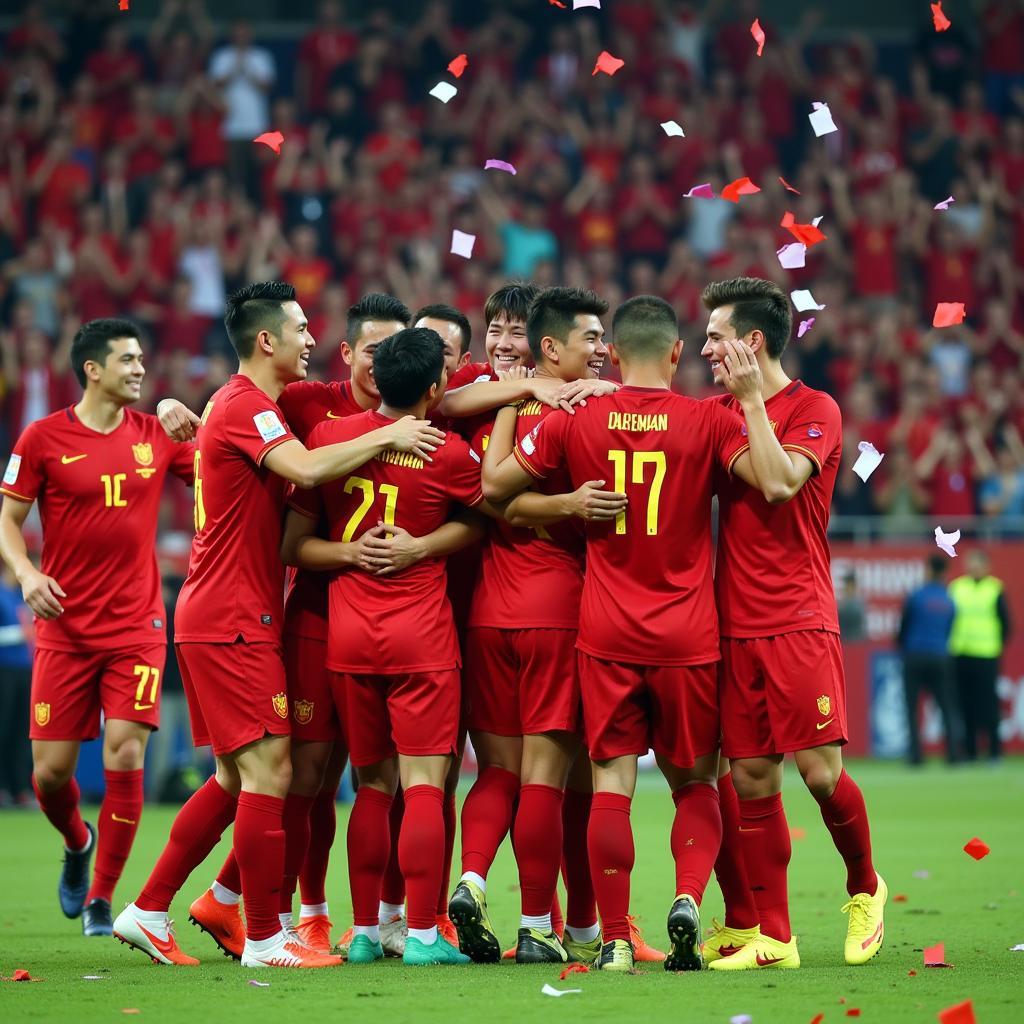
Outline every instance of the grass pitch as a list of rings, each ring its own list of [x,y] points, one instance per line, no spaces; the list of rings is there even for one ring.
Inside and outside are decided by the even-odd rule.
[[[1021,846],[1024,839],[1024,762],[1017,760],[996,768],[906,770],[896,765],[854,763],[851,772],[864,789],[872,817],[875,859],[890,888],[886,944],[880,956],[862,968],[847,968],[841,955],[845,933],[843,869],[813,802],[793,772],[787,778],[787,810],[794,837],[790,887],[794,930],[799,936],[803,967],[797,972],[666,974],[659,965],[646,965],[636,977],[577,973],[560,983],[556,967],[483,966],[410,969],[396,962],[315,972],[252,971],[222,957],[208,938],[187,923],[187,903],[209,883],[228,848],[225,841],[193,876],[172,910],[181,946],[204,961],[197,969],[158,967],[112,940],[82,938],[79,923],[61,917],[55,894],[60,858],[60,843],[40,813],[10,812],[0,815],[0,868],[7,885],[0,917],[0,975],[26,968],[40,983],[0,983],[0,1019],[7,1021],[117,1021],[137,1014],[144,1022],[193,1021],[221,1024],[268,1019],[318,1021],[527,1022],[538,1019],[597,1024],[642,1020],[726,1024],[736,1015],[749,1014],[755,1024],[807,1024],[820,1013],[833,1024],[857,1009],[864,1024],[935,1022],[939,1010],[970,997],[980,1024],[1000,1024],[1024,1020],[1024,953],[1009,948],[1024,941]],[[664,920],[674,889],[668,838],[673,804],[659,777],[644,778],[632,809],[637,853],[632,903],[650,940],[664,949]],[[117,906],[135,896],[165,839],[174,809],[147,806],[133,855],[116,897]],[[518,896],[513,859],[506,845],[492,871],[489,888],[491,913],[502,938],[511,945],[518,925]],[[350,921],[344,854],[345,808],[340,808],[337,853],[328,884],[337,933]],[[924,969],[921,949],[941,941],[953,969]],[[975,863],[961,849],[976,834],[993,848],[989,857]],[[721,914],[721,897],[713,881],[703,908],[704,923]],[[557,1000],[540,994],[543,984],[584,990]],[[247,984],[253,976],[272,983],[264,989]]]

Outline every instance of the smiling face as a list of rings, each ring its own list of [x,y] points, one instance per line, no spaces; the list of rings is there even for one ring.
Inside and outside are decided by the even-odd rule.
[[[706,331],[706,341],[700,353],[709,363],[715,384],[724,385],[725,376],[724,361],[726,353],[725,341],[737,341],[736,331],[730,322],[733,308],[731,305],[718,307],[711,312]]]
[[[567,382],[582,379],[596,379],[600,376],[608,351],[603,341],[604,329],[599,318],[592,314],[577,314],[574,319],[574,325],[565,342],[549,337],[542,339],[546,367],[559,378]]]
[[[485,340],[485,349],[488,362],[495,371],[508,370],[518,366],[528,367],[532,365],[532,360],[524,322],[507,320],[504,314],[498,314],[488,325]]]
[[[113,339],[108,342],[109,351],[103,362],[89,360],[85,362],[84,367],[89,385],[95,387],[107,398],[121,405],[129,405],[140,399],[142,382],[146,372],[143,363],[143,354],[139,339],[132,337]]]
[[[308,328],[308,321],[301,307],[295,300],[282,302],[282,322],[276,336],[271,335],[272,357],[278,377],[285,384],[306,379],[310,355],[316,343]]]
[[[342,358],[351,369],[351,379],[354,395],[359,405],[367,409],[376,408],[380,403],[380,395],[373,378],[373,354],[380,342],[404,329],[406,325],[398,321],[378,321],[368,320],[362,322],[358,338],[353,341],[343,341],[341,347]]]

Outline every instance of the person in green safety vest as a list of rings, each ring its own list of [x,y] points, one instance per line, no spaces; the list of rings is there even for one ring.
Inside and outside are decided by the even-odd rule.
[[[955,614],[949,640],[949,652],[953,656],[958,697],[964,728],[963,734],[966,760],[977,760],[977,734],[980,729],[987,734],[989,758],[995,761],[1001,756],[999,729],[999,703],[996,689],[1001,655],[1010,637],[1011,621],[1002,581],[989,574],[989,557],[982,549],[973,549],[966,557],[967,573],[951,582],[948,589],[955,606]]]

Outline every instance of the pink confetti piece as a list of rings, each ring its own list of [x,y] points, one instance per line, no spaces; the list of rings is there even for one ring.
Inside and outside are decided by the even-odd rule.
[[[605,50],[599,54],[592,72],[592,76],[602,72],[610,76],[612,76],[624,66],[624,60],[616,57]]]
[[[256,979],[250,979],[247,984],[254,987],[270,987],[271,983],[269,982],[260,981]]]
[[[958,302],[947,303],[938,302],[933,317],[933,327],[938,328],[956,325],[962,323],[965,318],[965,304]]]
[[[279,155],[281,151],[281,147],[285,138],[282,133],[278,131],[271,131],[262,134],[255,138],[253,142],[265,145]]]
[[[801,321],[798,327],[797,336],[798,339],[803,337],[814,325],[816,321],[816,317],[811,317]]]
[[[684,196],[684,198],[697,198],[714,199],[715,197],[711,183],[703,183],[692,187]]]
[[[950,968],[954,966],[945,961],[944,943],[940,942],[931,947],[926,947],[923,951],[923,961],[925,967],[936,968]]]
[[[788,191],[797,195],[801,195],[801,193],[786,181],[786,179],[779,175],[778,180],[784,187]]]
[[[504,171],[513,175],[517,174],[516,168],[510,163],[502,160],[494,159],[488,159],[485,164],[485,169],[492,169]]]
[[[950,204],[955,203],[955,199],[951,194],[947,199],[936,204],[933,208],[935,210],[948,210]]]
[[[762,54],[766,39],[765,34],[760,24],[759,19],[755,19],[750,28],[750,32],[757,45],[757,52],[756,54],[759,58]]]
[[[948,30],[951,26],[951,22],[942,10],[942,5],[941,0],[930,4],[933,20],[934,27],[936,32],[942,32]]]

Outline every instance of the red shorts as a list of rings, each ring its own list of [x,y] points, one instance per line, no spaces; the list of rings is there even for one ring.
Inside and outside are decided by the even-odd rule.
[[[31,740],[90,740],[100,736],[100,717],[138,722],[154,729],[158,728],[161,686],[166,654],[166,643],[129,649],[69,652],[38,648],[34,656],[31,689],[32,712],[29,735]]]
[[[458,668],[396,675],[359,675],[329,672],[336,705],[345,707],[350,759],[353,766],[360,767],[378,763],[399,754],[410,756],[455,755],[458,737],[460,694],[460,674]]]
[[[691,767],[698,758],[718,750],[720,735],[716,663],[688,666],[648,666],[605,661],[579,651],[578,656],[585,739],[591,759],[601,761],[620,756],[646,754],[650,748],[677,767]]]
[[[507,629],[473,626],[467,634],[464,674],[466,717],[469,728],[502,736],[533,735],[557,731],[578,731],[580,723],[580,700],[575,647],[576,631],[567,629]]]
[[[723,754],[730,758],[755,757],[809,749],[831,743],[847,741],[845,682],[840,635],[822,630],[807,630],[754,639],[722,639],[719,687],[723,730]]]
[[[288,700],[281,646],[275,643],[210,643],[186,642],[174,644],[189,707],[194,746],[211,746],[215,755],[231,753],[268,735],[289,735]]]
[[[285,633],[283,640],[284,665],[291,711],[292,737],[298,741],[317,741],[328,742],[336,740],[341,733],[338,713],[331,691],[326,665],[327,641]]]

